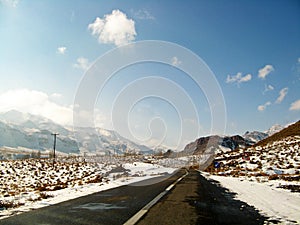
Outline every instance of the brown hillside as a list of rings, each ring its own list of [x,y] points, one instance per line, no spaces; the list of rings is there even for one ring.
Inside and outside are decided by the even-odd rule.
[[[299,135],[300,137],[300,119],[299,121],[278,132],[267,138],[260,141],[253,146],[262,146],[267,144],[268,143],[280,140],[287,137]]]

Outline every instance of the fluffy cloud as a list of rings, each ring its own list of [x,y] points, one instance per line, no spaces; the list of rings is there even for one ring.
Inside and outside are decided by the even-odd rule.
[[[79,57],[77,60],[77,61],[78,62],[73,65],[74,67],[79,69],[86,70],[89,68],[90,64],[88,59],[83,57]]]
[[[136,32],[135,27],[135,23],[132,19],[128,19],[126,14],[118,10],[113,10],[111,14],[105,15],[103,19],[97,17],[94,22],[88,25],[88,29],[91,30],[92,35],[97,36],[99,43],[110,43],[114,44],[118,46],[128,43],[135,40]]]
[[[52,98],[53,98],[57,99],[62,97],[62,95],[58,93],[54,93],[49,96]]]
[[[259,105],[257,109],[259,110],[257,111],[264,111],[265,110],[267,106],[271,105],[271,102],[269,101],[264,104],[262,105]]]
[[[284,99],[288,92],[288,88],[287,87],[282,89],[281,89],[279,93],[279,95],[276,101],[277,104],[281,103]]]
[[[57,53],[60,54],[65,54],[65,53],[67,49],[66,47],[62,46],[57,48]]]
[[[236,73],[238,74],[232,76],[228,75],[226,81],[226,83],[232,83],[237,82],[238,84],[243,82],[247,82],[251,80],[252,79],[252,75],[250,74],[248,74],[244,76],[242,76],[242,73],[238,72],[240,73]]]
[[[181,64],[182,62],[175,56],[171,59],[171,63],[173,66],[177,66]]]
[[[0,95],[0,112],[6,112],[10,110],[16,110],[21,112],[28,113],[35,115],[40,115],[52,120],[57,123],[62,124],[67,124],[72,125],[73,111],[71,106],[65,106],[59,105],[51,101],[51,96],[43,92],[33,90],[23,89],[19,89],[17,90],[10,90],[1,94]]]
[[[265,79],[267,75],[269,75],[273,70],[274,72],[274,67],[271,65],[265,65],[263,68],[259,69],[258,73],[258,77],[262,79]]]
[[[292,111],[295,110],[300,110],[300,99],[298,100],[297,100],[291,104],[290,108],[288,109]]]

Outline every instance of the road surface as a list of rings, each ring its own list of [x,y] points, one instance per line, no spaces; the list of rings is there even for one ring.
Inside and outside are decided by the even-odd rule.
[[[170,193],[163,198],[147,212],[147,213],[138,223],[138,225],[154,225],[158,224],[171,225],[194,224],[202,224],[206,225],[215,224],[224,224],[232,225],[236,224],[243,225],[251,225],[264,224],[264,221],[268,219],[260,215],[258,211],[254,208],[241,201],[234,199],[234,194],[229,192],[229,191],[218,184],[208,180],[201,176],[199,172],[194,170],[190,170],[188,175],[180,182],[175,187]]]
[[[141,225],[162,224],[166,225],[198,224],[263,224],[266,219],[258,213],[258,211],[243,202],[233,199],[234,195],[218,185],[207,180],[194,170],[190,170],[188,175],[185,177],[170,191],[142,217],[138,224]],[[0,220],[0,224],[10,225],[54,225],[59,224],[74,225],[123,224],[133,216],[149,202],[162,192],[180,177],[185,174],[185,170],[182,169],[172,176],[165,179],[160,178],[161,182],[156,178],[146,181],[149,185],[124,186],[97,193],[58,204],[28,212],[8,218]]]
[[[124,223],[140,209],[154,198],[168,186],[185,173],[185,170],[182,169],[172,176],[155,178],[136,183],[135,185],[123,186],[82,197],[46,207],[27,212],[0,220],[0,225],[71,225],[93,225],[104,224],[111,225]]]

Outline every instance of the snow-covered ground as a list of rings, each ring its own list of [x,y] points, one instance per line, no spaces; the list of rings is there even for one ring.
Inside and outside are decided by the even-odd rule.
[[[51,160],[45,159],[16,160],[8,161],[0,161],[0,219],[37,208],[59,203],[60,202],[123,185],[126,185],[156,176],[173,173],[175,169],[149,163],[138,162],[134,157],[123,158],[102,157],[95,159],[69,158],[61,159],[53,165]]]
[[[236,151],[228,152],[223,152],[217,155],[215,160],[221,163],[221,168],[210,171],[210,172],[216,175],[222,175],[238,177],[243,176],[252,176],[259,180],[271,180],[275,179],[292,180],[299,180],[300,172],[300,136],[294,136],[285,138],[279,141],[276,141],[263,146],[250,147],[246,149],[240,149]]]
[[[291,191],[279,188],[278,187],[284,183],[288,183],[283,181],[271,181],[264,183],[258,183],[257,181],[245,178],[239,178],[210,175],[207,173],[201,173],[209,179],[219,181],[222,186],[237,194],[236,198],[249,204],[260,210],[260,212],[270,218],[269,220],[280,221],[280,224],[300,224],[300,194],[291,192]],[[268,223],[272,225],[272,222]]]
[[[235,151],[227,152],[218,152],[217,157],[214,159],[221,165],[217,168],[211,167],[205,170],[211,174],[204,173],[209,179],[213,179],[219,181],[221,185],[229,189],[237,194],[237,198],[253,206],[272,219],[279,220],[281,224],[300,224],[300,136],[296,135],[287,137],[261,145],[250,147],[245,149],[241,148]]]
[[[107,156],[91,157],[62,157],[54,165],[50,159],[35,159],[0,161],[0,219],[25,211],[54,204],[85,195],[132,183],[153,177],[172,173],[177,168],[194,165],[196,163],[203,163],[211,155],[192,155],[178,158],[142,157],[111,157]],[[299,190],[300,184],[300,136],[293,136],[266,145],[231,151],[224,148],[217,152],[216,161],[220,162],[220,168],[208,168],[209,173],[203,173],[207,178],[219,181],[221,185],[237,193],[237,198],[260,210],[262,214],[270,217],[269,224],[273,221],[279,221],[283,224],[300,224],[300,194]]]

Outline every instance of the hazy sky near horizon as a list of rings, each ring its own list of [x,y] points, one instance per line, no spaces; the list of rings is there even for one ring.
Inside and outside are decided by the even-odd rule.
[[[74,101],[77,90],[87,71],[99,57],[111,50],[124,44],[146,40],[158,40],[174,43],[184,47],[200,57],[211,70],[222,92],[226,109],[226,129],[214,132],[229,134],[243,133],[248,130],[265,130],[274,124],[287,124],[300,119],[300,1],[292,0],[272,0],[254,1],[222,0],[204,1],[193,0],[183,1],[134,0],[88,1],[60,1],[0,0],[0,75],[1,79],[0,92],[0,112],[16,109],[20,111],[43,115],[61,124],[72,124]],[[208,102],[206,93],[198,86],[182,71],[174,67],[185,63],[180,55],[173,55],[169,65],[153,62],[138,63],[121,69],[112,76],[98,96],[94,111],[95,125],[110,129],[115,129],[125,136],[141,143],[154,146],[160,144],[175,148],[193,140],[198,136],[211,134],[213,102]],[[123,97],[141,95],[148,90],[147,96],[136,102],[117,101]],[[127,120],[123,121],[132,133],[127,135],[121,126],[124,112],[128,113]],[[125,112],[119,109],[126,108],[128,103],[131,111]],[[160,77],[157,82],[150,82]]]

